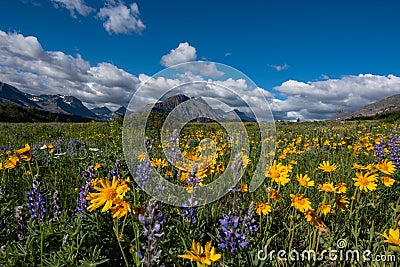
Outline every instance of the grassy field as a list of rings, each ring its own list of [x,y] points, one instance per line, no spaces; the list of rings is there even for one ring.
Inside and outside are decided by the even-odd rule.
[[[252,124],[247,125],[250,147],[249,157],[236,155],[235,172],[243,175],[235,188],[219,200],[203,206],[195,207],[190,202],[186,208],[170,206],[156,201],[142,190],[150,171],[156,171],[169,181],[186,188],[189,200],[194,190],[215,180],[225,172],[230,160],[231,146],[226,132],[216,123],[203,124],[193,123],[185,127],[179,137],[179,146],[186,158],[197,161],[203,148],[198,144],[204,137],[215,141],[217,153],[211,159],[212,164],[203,170],[181,171],[166,161],[156,129],[149,129],[148,156],[138,153],[136,170],[130,173],[125,163],[121,142],[122,120],[102,123],[46,123],[2,124],[0,130],[0,266],[259,266],[396,266],[395,257],[399,257],[400,199],[400,151],[399,122],[376,121],[276,123],[276,150],[269,153],[274,159],[273,167],[265,166],[265,181],[256,191],[250,193],[247,189],[259,156],[260,142],[274,143],[274,136],[259,141],[258,128]]]

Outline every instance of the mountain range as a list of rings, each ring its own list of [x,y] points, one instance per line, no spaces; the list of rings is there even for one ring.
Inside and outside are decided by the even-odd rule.
[[[50,118],[50,120],[71,121],[89,121],[93,120],[102,121],[112,120],[119,116],[124,116],[127,110],[124,106],[114,111],[106,107],[97,107],[89,110],[78,98],[72,96],[56,95],[33,95],[22,92],[15,87],[0,81],[0,105],[9,107],[1,110],[12,110],[13,105],[19,106],[18,110],[25,109],[22,113],[17,116],[22,117],[32,115],[32,110],[41,118]],[[239,119],[246,122],[252,122],[256,121],[253,116],[240,111],[236,109],[226,112],[220,109],[213,109],[203,98],[190,98],[182,94],[169,97],[162,101],[156,103],[150,112],[167,115],[174,110],[174,114],[178,114],[187,118],[198,118],[195,120],[205,122],[210,120],[207,115],[213,114],[214,120],[223,121],[230,121]],[[364,106],[352,113],[342,109],[329,119],[331,120],[341,120],[373,117],[378,115],[380,116],[396,112],[400,112],[400,93]],[[148,112],[152,105],[148,105],[143,108],[142,112]],[[0,121],[5,121],[4,114],[0,114]],[[187,102],[184,106],[180,104]],[[25,118],[29,121],[29,118]]]
[[[89,109],[77,98],[72,96],[66,96],[58,94],[56,95],[33,95],[22,92],[16,88],[6,83],[0,82],[0,104],[8,104],[17,105],[25,108],[34,109],[43,114],[56,114],[63,115],[62,118],[68,118],[68,116],[72,116],[75,122],[77,120],[87,121],[87,119],[100,120],[110,120],[114,118],[125,114],[126,110],[125,107],[121,107],[117,110],[113,112],[106,107]]]
[[[220,109],[213,109],[204,99],[200,97],[196,98],[190,98],[187,96],[182,94],[178,94],[170,97],[162,101],[155,103],[154,106],[149,104],[142,109],[138,111],[138,115],[142,112],[149,112],[149,110],[152,106],[151,112],[167,115],[173,111],[172,115],[177,119],[184,120],[187,118],[197,118],[194,120],[200,122],[219,121],[234,121],[239,119],[245,122],[254,122],[257,120],[251,115],[249,115],[236,109],[226,112]],[[180,105],[184,103],[184,105]]]
[[[127,110],[122,105],[119,109],[112,111],[105,106],[89,109],[77,98],[72,96],[56,95],[33,95],[22,92],[15,87],[5,83],[0,82],[0,104],[7,104],[16,105],[23,108],[36,110],[42,117],[45,116],[55,117],[64,121],[69,118],[73,121],[88,121],[93,120],[104,121],[111,120],[119,116],[124,116]],[[225,112],[219,109],[212,109],[204,99],[200,98],[191,98],[181,94],[172,96],[155,104],[151,112],[167,115],[173,110],[178,114],[191,117],[198,118],[197,121],[211,121],[207,116],[213,115],[215,120],[223,120],[227,121],[235,120],[239,117],[243,121],[255,121],[254,118],[238,110],[234,110],[229,112]],[[143,111],[149,110],[150,104],[144,107]],[[179,105],[187,101],[186,105]]]

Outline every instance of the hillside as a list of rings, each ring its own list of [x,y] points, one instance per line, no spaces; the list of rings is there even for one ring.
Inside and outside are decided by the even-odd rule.
[[[89,122],[93,120],[89,118],[73,115],[53,113],[46,111],[33,108],[28,108],[13,104],[0,104],[0,121],[3,122],[56,122],[54,121],[61,122]]]
[[[400,94],[396,94],[386,98],[364,106],[357,110],[353,112],[348,112],[341,110],[329,119],[334,120],[347,120],[352,119],[367,118],[378,117],[383,118],[388,116],[391,114],[399,113],[400,109]]]

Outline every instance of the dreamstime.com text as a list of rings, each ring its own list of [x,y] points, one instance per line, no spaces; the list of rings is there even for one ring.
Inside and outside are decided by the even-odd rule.
[[[331,261],[354,261],[371,262],[369,261],[378,262],[396,262],[397,258],[394,254],[380,254],[375,255],[369,250],[361,250],[346,249],[347,241],[343,239],[339,239],[336,243],[336,248],[334,249],[329,248],[321,251],[322,252],[317,252],[313,250],[307,250],[299,251],[294,249],[289,251],[283,250],[268,250],[267,245],[263,250],[259,250],[257,254],[258,260],[263,261],[267,260],[272,261],[276,258],[281,261],[306,261],[311,262],[328,260]]]

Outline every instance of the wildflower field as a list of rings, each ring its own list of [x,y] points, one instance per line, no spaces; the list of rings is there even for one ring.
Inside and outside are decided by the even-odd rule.
[[[276,123],[276,149],[269,154],[273,159],[273,165],[265,166],[264,183],[255,191],[250,193],[248,187],[257,159],[260,142],[275,142],[275,137],[257,141],[257,128],[251,123],[246,124],[250,139],[250,156],[235,155],[231,170],[241,176],[236,186],[220,199],[204,206],[197,206],[190,197],[196,189],[213,181],[226,171],[231,153],[230,143],[225,131],[216,123],[189,124],[171,142],[178,145],[184,157],[197,160],[203,149],[199,142],[206,137],[215,141],[217,154],[205,168],[193,167],[191,171],[185,172],[173,167],[166,159],[155,128],[148,131],[147,153],[136,153],[137,168],[131,173],[125,163],[121,140],[122,122],[118,120],[112,122],[78,124],[66,123],[3,124],[0,131],[0,266],[307,266],[396,266],[395,257],[400,257],[400,174],[400,125],[397,121],[391,122],[379,121]],[[187,200],[185,207],[170,206],[150,197],[142,188],[151,171],[157,171],[168,181],[186,188]],[[302,251],[315,252],[316,258],[302,255]],[[346,250],[352,250],[352,259],[342,256]],[[362,256],[364,251],[369,251],[367,258]]]

